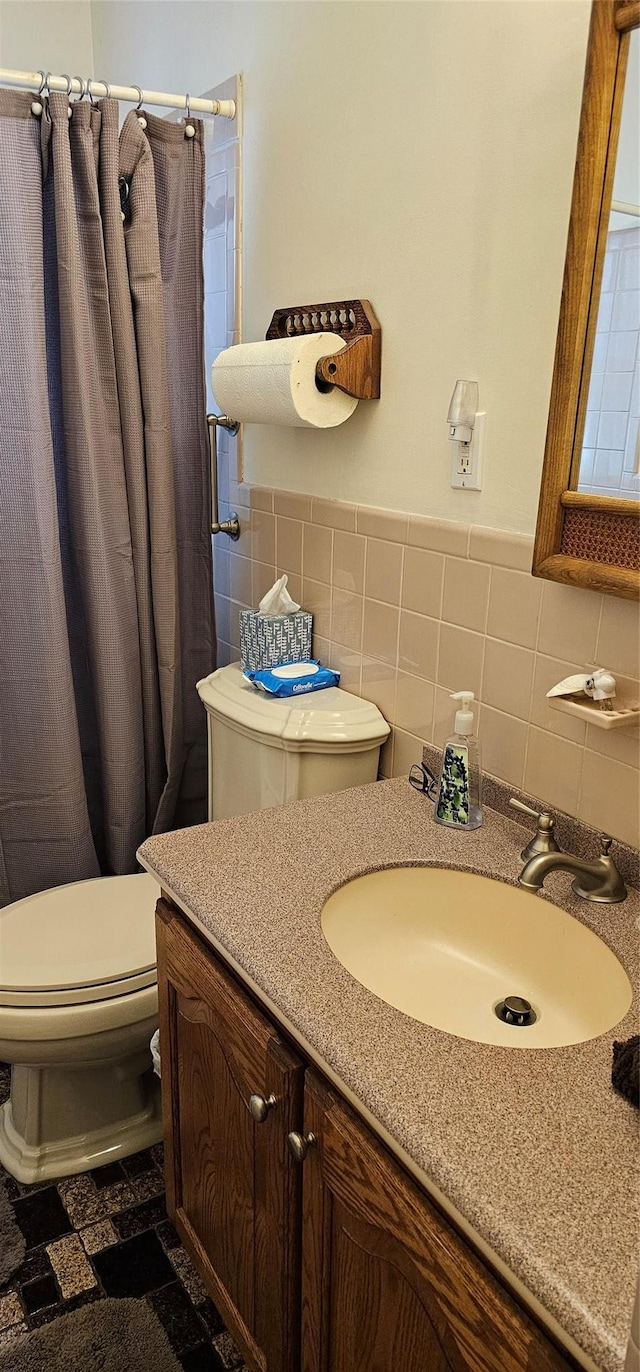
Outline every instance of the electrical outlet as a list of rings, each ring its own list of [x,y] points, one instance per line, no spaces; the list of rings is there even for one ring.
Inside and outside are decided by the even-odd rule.
[[[482,486],[482,475],[484,440],[486,412],[477,412],[475,420],[475,424],[470,444],[453,441],[453,448],[451,472],[451,486],[457,489],[472,490],[480,490]]]

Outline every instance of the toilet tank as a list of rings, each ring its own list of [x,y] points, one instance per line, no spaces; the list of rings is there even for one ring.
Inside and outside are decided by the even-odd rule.
[[[237,663],[220,669],[196,684],[207,713],[209,770],[208,813],[212,821],[376,781],[380,747],[391,730],[375,705],[336,687],[285,699],[269,698],[245,680]]]

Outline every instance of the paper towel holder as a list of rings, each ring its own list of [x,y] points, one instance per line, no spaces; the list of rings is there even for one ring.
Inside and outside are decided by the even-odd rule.
[[[316,383],[321,391],[335,386],[356,399],[378,399],[380,394],[381,352],[381,326],[370,302],[364,298],[276,309],[266,334],[267,340],[300,336],[323,332],[336,333],[345,339],[345,347],[318,360],[316,367]]]

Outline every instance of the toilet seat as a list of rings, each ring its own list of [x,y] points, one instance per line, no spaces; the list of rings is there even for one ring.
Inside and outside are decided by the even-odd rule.
[[[117,999],[156,985],[155,905],[160,892],[157,882],[147,873],[114,877],[103,877],[49,889],[20,900],[0,910],[0,1007],[20,1009],[88,1005],[98,1001]]]

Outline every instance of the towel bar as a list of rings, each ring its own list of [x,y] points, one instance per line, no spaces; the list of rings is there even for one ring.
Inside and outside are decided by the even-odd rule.
[[[222,426],[232,435],[237,434],[240,425],[225,415],[206,414],[209,438],[211,481],[211,530],[212,534],[225,533],[235,542],[240,538],[240,525],[238,516],[236,511],[231,511],[227,520],[220,522],[218,504],[217,459],[217,445],[216,438],[218,426]]]

